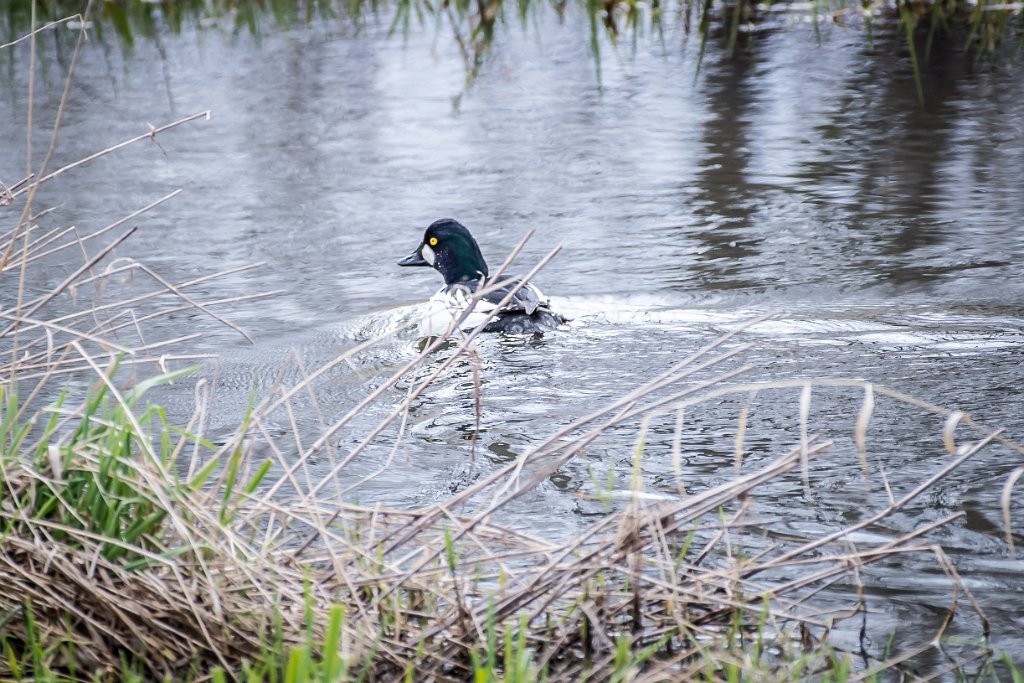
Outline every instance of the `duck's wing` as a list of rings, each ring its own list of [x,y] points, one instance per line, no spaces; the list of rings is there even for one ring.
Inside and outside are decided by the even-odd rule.
[[[502,307],[501,312],[522,312],[528,315],[533,315],[539,308],[548,307],[548,301],[540,289],[529,283],[526,283],[518,289],[506,305]],[[519,283],[515,282],[491,292],[484,296],[484,301],[491,303],[493,306],[497,306]]]

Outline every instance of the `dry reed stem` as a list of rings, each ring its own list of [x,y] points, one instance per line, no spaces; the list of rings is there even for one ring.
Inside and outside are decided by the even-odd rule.
[[[30,39],[39,33],[56,27],[62,24],[74,21],[84,23],[83,14],[75,14],[67,17],[49,22],[42,26],[33,28],[29,33],[5,44],[0,44],[0,49],[11,47]]]
[[[33,263],[38,259],[53,255],[70,248],[81,245],[105,234],[125,223],[144,214],[181,193],[182,189],[177,189],[106,226],[84,236],[76,236],[76,239],[44,251],[38,251],[43,247],[52,244],[61,238],[77,232],[74,226],[62,229],[54,229],[49,237],[41,238],[33,245],[35,249],[21,259],[26,263]],[[82,280],[80,284],[86,281]]]
[[[1024,466],[1015,468],[1007,478],[1002,489],[1000,499],[1004,528],[1005,539],[1009,550],[1010,559],[1016,559],[1016,552],[1013,537],[1012,523],[1010,509],[1013,488],[1024,473]]]
[[[155,135],[199,119],[210,120],[213,111],[205,110],[184,117],[158,127],[150,127],[147,132],[128,139],[93,153],[81,159],[66,165],[37,179],[32,183],[33,187],[50,180],[66,172],[138,142],[149,139],[155,141]],[[27,187],[13,193],[15,198],[28,191]]]
[[[48,294],[28,308],[22,317],[30,317],[43,306],[66,289],[73,282],[84,273],[89,270],[97,263],[111,253],[115,248],[129,237],[136,231],[138,227],[133,227],[105,247],[66,278]],[[0,332],[0,338],[6,337],[17,327],[12,325]]]
[[[413,400],[417,397],[452,364],[467,351],[473,339],[482,332],[489,321],[485,320],[465,336],[455,351],[412,391],[407,399],[401,403],[375,428],[316,486],[305,495],[307,499],[316,495],[324,485],[324,481],[336,475],[338,471],[355,457],[389,425],[405,411]],[[406,374],[400,370],[341,419],[331,426],[299,459],[305,459],[324,446],[328,440],[371,401],[376,400],[383,391]],[[471,314],[474,305],[488,293],[509,283],[501,280],[502,271],[510,261],[511,257],[496,271],[494,284],[475,293],[471,305],[452,322],[447,334],[429,346],[420,357],[425,359],[429,350],[442,345],[445,337],[459,329],[459,325]],[[528,273],[510,288],[508,293],[495,307],[499,309],[508,303],[515,295],[561,248],[557,247],[551,251]],[[528,233],[514,250],[512,254],[518,254],[532,233]],[[423,362],[419,359],[413,363]]]
[[[633,404],[645,395],[690,375],[693,371],[685,367],[732,338],[740,330],[734,330],[676,364],[647,383],[606,407],[588,415],[560,430],[519,458],[515,463],[508,465],[454,497],[453,501],[461,505],[480,492],[503,478],[507,481],[506,487],[516,480],[527,460],[539,457],[558,450],[559,443],[571,433],[613,411],[618,411],[611,421],[590,431],[587,435],[577,440],[562,460],[567,461],[608,428],[625,418]],[[386,547],[387,552],[392,550],[411,536],[407,535],[401,540]],[[737,352],[731,352],[709,362],[713,364],[727,358]],[[502,503],[496,498],[490,506],[490,512],[496,510]],[[740,329],[765,319],[761,317],[744,324]],[[524,493],[530,487],[519,486],[518,493]],[[478,522],[486,517],[486,513],[478,516]],[[534,485],[542,479],[535,477]],[[506,503],[514,498],[507,498]]]

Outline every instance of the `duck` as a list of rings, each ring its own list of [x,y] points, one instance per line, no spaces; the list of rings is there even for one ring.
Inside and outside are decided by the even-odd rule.
[[[488,267],[477,242],[465,226],[452,218],[442,218],[431,223],[426,229],[420,243],[408,256],[397,262],[400,267],[431,267],[442,275],[445,285],[427,302],[427,310],[419,326],[423,336],[440,336],[471,303],[475,292],[494,283],[488,281]],[[553,310],[548,299],[539,288],[526,281],[502,307],[497,306],[521,281],[512,281],[485,294],[461,325],[463,329],[472,329],[487,320],[483,332],[493,333],[542,335],[569,320]]]

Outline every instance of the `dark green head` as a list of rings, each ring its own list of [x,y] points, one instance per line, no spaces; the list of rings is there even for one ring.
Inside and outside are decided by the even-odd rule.
[[[477,243],[467,229],[462,224],[452,219],[446,218],[435,221],[427,229],[421,243],[410,255],[398,262],[399,266],[429,266],[439,271],[445,279],[446,285],[466,281],[475,281],[488,274],[487,266]]]

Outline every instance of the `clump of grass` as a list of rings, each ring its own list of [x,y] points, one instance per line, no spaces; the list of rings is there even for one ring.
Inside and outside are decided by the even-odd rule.
[[[0,424],[5,439],[2,466],[5,495],[0,506],[0,612],[8,616],[2,646],[12,654],[42,647],[47,656],[33,655],[33,670],[52,671],[72,666],[88,671],[119,670],[130,652],[135,668],[151,662],[150,672],[162,676],[177,674],[176,661],[208,667],[250,646],[263,627],[253,606],[272,597],[273,578],[244,562],[244,550],[226,556],[210,550],[233,539],[223,537],[215,515],[193,494],[201,479],[182,483],[174,473],[175,458],[190,438],[186,433],[176,438],[155,406],[134,415],[134,400],[110,401],[104,383],[75,410],[63,415],[67,405],[63,399],[32,417],[50,415],[42,431],[19,421],[16,397],[10,393]],[[158,379],[167,382],[182,373],[174,373]],[[230,591],[223,576],[233,574]],[[26,675],[11,669],[5,675]]]

